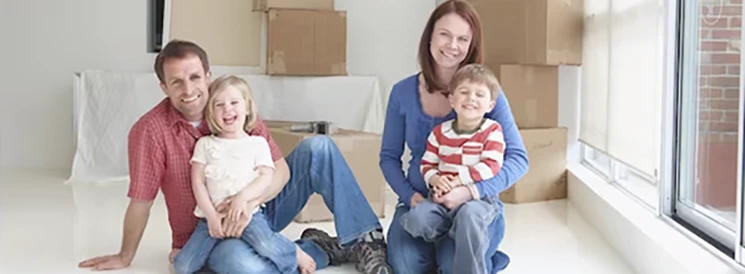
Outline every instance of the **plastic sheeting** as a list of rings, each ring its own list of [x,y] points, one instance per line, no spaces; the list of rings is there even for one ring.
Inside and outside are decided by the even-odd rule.
[[[102,71],[86,71],[74,75],[73,116],[76,151],[74,156],[71,175],[66,183],[91,183],[128,182],[127,145],[127,136],[130,129],[139,117],[148,111],[165,97],[154,73],[129,73]],[[258,110],[264,120],[292,120],[297,121],[324,120],[332,122],[335,126],[377,133],[382,133],[384,110],[383,101],[377,77],[366,76],[312,77],[281,77],[262,75],[237,75],[250,83]],[[220,75],[213,75],[214,79]]]

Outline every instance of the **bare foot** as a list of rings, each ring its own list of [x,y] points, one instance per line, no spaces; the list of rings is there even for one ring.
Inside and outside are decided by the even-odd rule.
[[[314,273],[316,268],[316,264],[312,257],[311,257],[297,246],[296,245],[297,255],[298,267],[301,274],[310,274]]]

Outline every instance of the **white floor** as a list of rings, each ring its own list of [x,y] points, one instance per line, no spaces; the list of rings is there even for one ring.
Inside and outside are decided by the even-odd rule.
[[[125,185],[98,185],[70,187],[62,184],[64,178],[60,176],[16,172],[0,174],[0,273],[90,273],[76,267],[78,261],[91,256],[108,254],[117,251],[120,245],[123,215],[127,202]],[[506,205],[507,235],[501,248],[511,256],[512,262],[504,274],[531,273],[574,273],[631,274],[632,270],[606,243],[601,237],[566,200],[515,206]],[[160,197],[157,201],[135,260],[129,268],[119,271],[111,271],[106,273],[168,273],[167,255],[169,251],[170,236],[164,202]],[[282,232],[292,239],[297,238],[306,225],[293,224]],[[322,270],[317,273],[357,273],[351,265]],[[333,233],[333,225],[329,223],[312,224]],[[381,221],[386,228],[391,221],[387,217]]]

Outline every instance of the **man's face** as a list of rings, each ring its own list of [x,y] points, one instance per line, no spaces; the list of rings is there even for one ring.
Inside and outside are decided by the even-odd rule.
[[[172,58],[164,62],[164,83],[161,83],[161,88],[169,99],[174,107],[184,115],[187,120],[192,121],[200,121],[203,117],[203,113],[208,97],[208,87],[210,83],[210,72],[205,72],[203,68],[202,63],[198,56],[194,55],[190,55],[185,58],[179,59]]]

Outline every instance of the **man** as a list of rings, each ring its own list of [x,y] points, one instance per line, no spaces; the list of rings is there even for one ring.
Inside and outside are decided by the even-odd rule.
[[[207,99],[211,75],[207,56],[203,49],[191,42],[174,40],[166,45],[156,59],[154,68],[162,89],[167,97],[137,121],[128,135],[128,147],[130,182],[128,194],[130,201],[124,220],[122,247],[117,254],[93,258],[80,263],[79,267],[89,267],[99,270],[124,268],[129,266],[133,259],[147,223],[151,207],[159,189],[164,193],[172,235],[171,260],[186,242],[195,228],[198,219],[192,214],[196,203],[192,192],[189,162],[197,139],[210,133],[203,114]],[[356,268],[362,273],[393,273],[387,263],[382,228],[335,144],[328,137],[318,136],[305,140],[285,159],[271,137],[265,124],[260,120],[249,134],[265,137],[269,143],[276,169],[272,182],[251,184],[251,193],[255,193],[246,206],[266,203],[265,212],[275,232],[284,229],[301,210],[312,193],[319,193],[334,214],[338,239],[316,229],[306,229],[298,242],[300,258],[310,256],[318,269],[347,262],[357,262]],[[277,273],[276,268],[258,255],[246,244],[238,239],[226,239],[216,246],[208,262],[209,268],[219,273]],[[249,222],[246,215],[238,222],[224,221],[228,236],[238,237]]]

